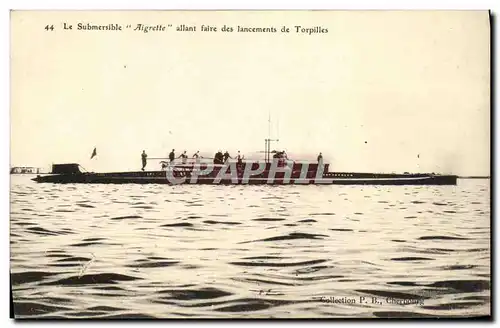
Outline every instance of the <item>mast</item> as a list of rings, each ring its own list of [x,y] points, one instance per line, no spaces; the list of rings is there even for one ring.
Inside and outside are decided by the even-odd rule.
[[[269,110],[268,119],[268,138],[265,139],[265,162],[268,163],[270,162],[270,157],[271,159],[270,153],[271,155],[271,141],[279,141],[279,139],[271,139],[271,114]]]

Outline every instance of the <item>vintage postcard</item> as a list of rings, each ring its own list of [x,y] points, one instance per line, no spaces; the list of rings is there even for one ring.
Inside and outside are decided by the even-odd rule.
[[[488,318],[491,314],[490,130],[490,13],[486,11],[11,11],[11,148],[10,271],[15,319],[218,318]]]

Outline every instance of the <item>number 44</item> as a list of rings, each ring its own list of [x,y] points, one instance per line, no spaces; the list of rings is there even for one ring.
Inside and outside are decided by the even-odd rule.
[[[52,25],[48,26],[50,25],[46,25],[45,28],[46,31],[50,31],[48,30],[53,31],[54,30],[54,26]]]

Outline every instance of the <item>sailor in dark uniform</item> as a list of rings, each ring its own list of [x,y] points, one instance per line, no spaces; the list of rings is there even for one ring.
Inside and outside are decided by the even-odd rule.
[[[323,157],[321,152],[320,152],[317,158],[318,164],[319,165],[323,165]]]
[[[214,164],[223,164],[223,155],[221,151],[220,150],[215,154],[214,159]]]
[[[184,153],[180,155],[180,158],[182,158],[182,164],[186,164],[187,160],[187,156],[188,157],[186,153],[186,151],[184,151]]]
[[[142,155],[141,153],[142,163],[142,169],[141,169],[143,172],[147,164],[147,155],[143,149]]]
[[[244,168],[243,165],[243,158],[240,153],[240,151],[238,151],[236,158],[236,167],[239,175],[241,175],[242,172]]]
[[[224,163],[228,161],[229,158],[231,158],[230,153],[229,155],[228,151],[226,151],[223,156],[223,161]]]

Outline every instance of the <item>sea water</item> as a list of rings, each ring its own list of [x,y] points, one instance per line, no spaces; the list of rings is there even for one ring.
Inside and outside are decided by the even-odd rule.
[[[16,318],[285,318],[458,317],[490,314],[490,180],[460,179],[457,186],[288,186],[134,185],[36,184],[27,176],[13,176],[11,180],[11,284]]]

